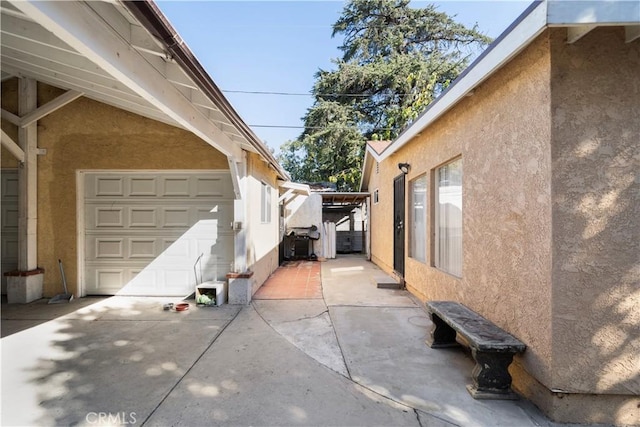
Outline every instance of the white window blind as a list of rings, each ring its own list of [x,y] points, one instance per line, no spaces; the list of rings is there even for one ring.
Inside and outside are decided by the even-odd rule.
[[[435,254],[434,263],[436,267],[458,277],[462,277],[462,207],[462,178],[463,174],[462,159],[458,158],[436,169],[435,198],[436,202],[435,211]]]
[[[264,183],[262,183],[261,194],[261,223],[271,223],[271,187]]]
[[[427,177],[424,175],[411,182],[410,196],[411,200],[411,210],[410,225],[411,229],[409,238],[410,242],[410,256],[415,259],[424,262],[426,261],[426,247],[427,237],[426,233],[427,205]]]

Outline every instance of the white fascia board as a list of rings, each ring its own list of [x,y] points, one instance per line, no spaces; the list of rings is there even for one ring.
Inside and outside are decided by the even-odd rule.
[[[66,1],[57,2],[49,1],[11,1],[12,5],[53,33],[64,42],[85,56],[179,124],[199,137],[227,156],[241,158],[242,150],[212,123],[173,86],[159,71],[149,64],[134,47],[117,34],[89,7],[85,3]]]
[[[463,98],[476,87],[516,55],[545,30],[547,21],[547,1],[532,5],[527,15],[521,17],[514,27],[504,33],[472,64],[458,78],[442,95],[438,98],[388,147],[379,155],[371,153],[378,162],[384,160],[416,136],[424,129],[434,122]]]
[[[616,1],[608,0],[550,0],[548,4],[547,22],[549,26],[585,26],[583,25],[616,26],[631,25],[640,23],[640,2],[636,0],[629,1],[629,0]]]
[[[299,193],[306,195],[310,195],[310,189],[309,185],[290,181],[285,181],[281,183],[280,182],[279,187],[289,190],[292,190]]]
[[[376,158],[377,154],[373,148],[367,144],[366,147],[360,182],[359,189],[362,193],[365,182],[369,180],[368,179],[371,173],[373,166],[373,162],[379,161]]]

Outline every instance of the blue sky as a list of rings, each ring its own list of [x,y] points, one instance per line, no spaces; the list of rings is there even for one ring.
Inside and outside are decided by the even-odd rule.
[[[281,144],[297,137],[303,128],[265,127],[261,126],[284,126],[301,127],[303,117],[313,100],[311,96],[282,96],[233,93],[228,91],[278,92],[309,94],[314,82],[314,75],[318,69],[332,69],[331,59],[342,56],[338,48],[342,41],[339,37],[331,38],[332,26],[340,15],[345,3],[341,1],[218,1],[173,1],[157,0],[158,5],[241,116],[259,137],[277,152]],[[481,32],[495,38],[527,8],[531,0],[457,1],[433,1],[441,11],[454,15],[456,20],[468,26],[477,25]],[[412,7],[424,7],[428,2],[412,0]]]

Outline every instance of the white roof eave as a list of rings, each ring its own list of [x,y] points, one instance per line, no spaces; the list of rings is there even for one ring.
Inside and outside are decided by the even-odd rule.
[[[577,1],[553,0],[551,1],[535,1],[479,58],[464,71],[442,95],[438,98],[408,127],[401,133],[395,141],[380,154],[367,150],[375,160],[382,161],[394,153],[439,118],[471,92],[476,87],[519,53],[548,27],[566,27],[592,25],[640,25],[640,1],[617,1],[597,0]]]

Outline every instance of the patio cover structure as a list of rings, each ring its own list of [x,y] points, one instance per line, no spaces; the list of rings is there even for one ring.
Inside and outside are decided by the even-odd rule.
[[[18,127],[18,140],[2,131],[2,144],[19,162],[19,270],[26,272],[37,269],[37,156],[47,154],[38,147],[37,121],[82,96],[154,120],[187,130],[212,146],[227,157],[235,195],[234,222],[243,223],[246,215],[246,152],[257,153],[284,182],[290,179],[268,149],[243,121],[153,1],[4,1],[0,3],[1,17],[1,79],[20,78],[19,115],[2,109],[2,119]],[[37,81],[66,90],[61,96],[41,106],[37,106]],[[239,229],[235,238],[235,270],[246,271],[246,233]]]

